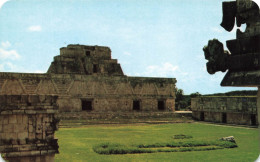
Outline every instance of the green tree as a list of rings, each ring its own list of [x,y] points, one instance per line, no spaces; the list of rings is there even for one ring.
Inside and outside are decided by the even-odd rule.
[[[183,100],[184,96],[184,93],[182,89],[178,89],[176,93],[176,102],[178,102],[182,100]]]
[[[200,96],[202,95],[198,92],[194,93],[191,93],[190,96],[192,98],[194,98]]]

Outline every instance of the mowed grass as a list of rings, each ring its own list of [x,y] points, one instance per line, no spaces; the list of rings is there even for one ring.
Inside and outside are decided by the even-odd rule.
[[[101,161],[162,161],[199,162],[203,161],[210,162],[214,161],[219,162],[252,162],[257,159],[259,152],[259,142],[258,129],[252,129],[203,124],[199,123],[185,123],[183,124],[161,124],[154,125],[150,124],[122,125],[93,125],[85,127],[75,128],[62,128],[54,134],[58,139],[60,154],[55,155],[55,161],[94,161],[92,162]],[[177,134],[185,134],[192,135],[193,138],[188,140],[205,141],[213,141],[225,136],[234,136],[238,146],[237,148],[216,150],[204,151],[178,152],[166,152],[152,153],[134,154],[112,155],[103,155],[93,152],[93,146],[104,143],[116,143],[126,145],[137,145],[142,144],[147,145],[157,143],[166,143],[172,141],[180,141],[185,139],[173,139],[172,137]]]

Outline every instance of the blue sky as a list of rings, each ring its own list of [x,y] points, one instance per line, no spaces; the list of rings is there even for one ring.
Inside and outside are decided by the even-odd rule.
[[[209,39],[217,38],[224,43],[226,40],[235,38],[235,32],[227,32],[219,26],[222,19],[222,1],[218,0],[118,0],[10,0],[1,5],[0,12],[0,72],[27,72],[40,73],[46,72],[54,56],[59,54],[59,48],[72,44],[79,44],[109,46],[112,51],[112,57],[118,60],[125,74],[131,76],[170,77],[176,78],[178,82],[176,87],[183,89],[186,94],[197,92],[204,94],[224,92],[235,90],[250,89],[256,90],[256,88],[245,88],[221,87],[220,83],[225,73],[218,73],[214,75],[209,75],[206,71],[206,61],[204,57],[202,49],[207,43]],[[3,2],[7,0],[0,0]]]

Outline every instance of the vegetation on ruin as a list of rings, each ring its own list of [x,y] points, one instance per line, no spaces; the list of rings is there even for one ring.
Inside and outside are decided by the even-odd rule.
[[[55,161],[127,161],[183,161],[193,161],[197,162],[206,161],[221,161],[225,162],[252,161],[256,160],[259,154],[258,147],[258,129],[235,127],[214,125],[195,123],[184,123],[182,124],[135,124],[131,125],[127,124],[115,125],[91,125],[83,127],[73,128],[60,128],[54,135],[59,139],[60,153],[55,156]],[[234,149],[219,149],[208,151],[196,151],[174,152],[165,152],[169,149],[173,149],[168,147],[154,148],[141,148],[148,150],[161,150],[164,152],[138,154],[140,153],[132,154],[125,154],[109,155],[99,154],[94,151],[93,147],[106,143],[113,144],[119,144],[125,146],[137,146],[141,144],[144,146],[159,144],[166,144],[170,142],[191,141],[205,142],[206,141],[216,141],[216,139],[228,136],[234,136],[238,147]],[[192,135],[193,138],[189,139],[173,139],[173,135],[177,134]],[[204,146],[209,148],[214,146]]]

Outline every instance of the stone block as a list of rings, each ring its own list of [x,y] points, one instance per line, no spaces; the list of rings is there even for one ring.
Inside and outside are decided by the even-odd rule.
[[[26,143],[26,139],[19,139],[19,144],[21,145],[25,145]]]
[[[17,122],[18,124],[22,124],[23,122],[23,115],[16,115]],[[23,111],[23,110],[22,109],[22,111]]]
[[[5,139],[5,133],[0,132],[0,141],[3,139]],[[1,144],[1,143],[0,142],[0,144]]]
[[[10,152],[6,154],[5,157],[17,157],[21,156],[21,152]]]
[[[21,132],[23,133],[18,133],[18,139],[24,139],[28,138],[28,132]]]
[[[49,118],[50,117],[46,116],[44,117],[43,118],[43,122],[45,123],[49,122]],[[0,121],[0,123],[1,123],[1,122]]]
[[[39,96],[35,95],[29,95],[28,100],[29,103],[38,103],[39,101]]]
[[[35,130],[33,126],[34,125],[29,125],[29,130],[28,128],[29,133],[33,133]]]
[[[35,133],[29,133],[29,139],[35,139]]]
[[[0,133],[3,132],[3,126],[4,125],[0,124]],[[0,139],[1,139],[1,138],[0,137]]]
[[[0,95],[0,105],[2,105],[6,104],[6,96],[4,95]]]
[[[3,127],[3,132],[7,133],[11,133],[14,132],[14,124],[4,124]]]
[[[21,95],[12,95],[11,97],[10,95],[12,103],[20,103],[21,101]]]
[[[16,124],[17,122],[17,120],[16,115],[9,115],[9,124]]]
[[[39,95],[39,102],[42,103],[45,101],[45,95]]]
[[[22,151],[21,153],[20,151],[20,156],[31,156],[31,151]]]
[[[22,145],[19,147],[19,151],[30,151],[31,149],[31,145],[27,144],[26,145]]]
[[[5,148],[5,146],[0,146],[0,152],[3,152]]]
[[[19,133],[24,132],[28,132],[28,125],[26,124],[18,124],[14,125],[14,131],[17,132],[21,132]]]
[[[13,114],[24,114],[24,110],[13,110]]]
[[[24,124],[28,124],[28,116],[27,115],[23,115],[22,118],[22,123]]]
[[[6,134],[12,139],[15,139],[16,141],[17,137],[17,133],[13,132],[15,133],[10,133]]]
[[[1,111],[1,115],[11,115],[12,113],[12,111],[10,110],[4,110],[6,111]]]
[[[47,155],[48,153],[48,151],[46,150],[41,150],[41,155]]]
[[[34,110],[25,110],[25,113],[28,114],[36,114],[36,111]]]
[[[35,139],[43,139],[42,133],[36,133],[35,137],[37,138]]]
[[[21,103],[27,103],[28,101],[28,95],[21,95]]]

